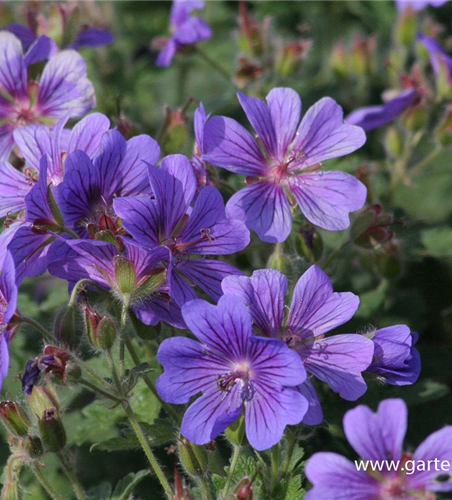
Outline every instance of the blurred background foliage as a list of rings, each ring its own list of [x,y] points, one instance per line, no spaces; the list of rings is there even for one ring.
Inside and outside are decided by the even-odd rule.
[[[269,46],[264,57],[250,57],[239,31],[239,3],[234,1],[208,1],[202,16],[213,27],[213,39],[200,45],[202,50],[228,73],[236,73],[235,86],[197,54],[179,54],[169,69],[155,67],[156,51],[151,47],[153,38],[167,35],[170,1],[111,1],[85,5],[90,16],[108,25],[116,37],[112,46],[81,51],[89,63],[89,73],[97,92],[98,108],[127,134],[146,133],[160,138],[166,154],[177,150],[191,156],[193,148],[192,113],[201,99],[208,112],[228,115],[248,126],[235,96],[236,86],[262,98],[273,86],[291,86],[301,94],[304,111],[322,96],[331,96],[342,105],[346,114],[360,106],[381,103],[381,93],[396,84],[402,71],[390,63],[400,55],[394,47],[394,30],[398,14],[392,1],[247,1],[248,12],[264,31]],[[326,162],[325,169],[340,169],[357,174],[368,184],[372,203],[382,202],[384,212],[406,222],[394,225],[389,255],[379,248],[364,249],[350,243],[327,267],[337,291],[351,290],[361,297],[361,307],[353,320],[340,329],[344,332],[362,331],[404,322],[421,335],[418,344],[423,367],[419,381],[413,387],[395,388],[372,381],[362,401],[375,409],[381,398],[402,397],[410,407],[408,443],[414,447],[431,432],[452,421],[452,354],[452,150],[445,148],[407,184],[399,183],[390,197],[388,190],[388,172],[395,166],[385,150],[386,126],[368,133],[367,145],[346,159]],[[89,393],[68,387],[60,389],[65,411],[65,422],[81,482],[87,489],[96,487],[91,498],[124,498],[124,484],[113,494],[116,483],[129,473],[145,469],[144,457],[140,451],[120,449],[124,423],[120,412],[94,401]],[[322,427],[306,431],[305,457],[318,450],[332,450],[355,456],[343,437],[341,421],[345,411],[355,405],[320,387],[326,420]],[[55,312],[67,302],[66,284],[50,277],[27,281],[20,291],[20,310],[51,328]],[[159,405],[139,383],[135,391],[136,410],[141,420],[150,425],[149,434],[157,447],[158,458],[171,470],[175,462],[171,428],[167,434],[152,427],[159,415]],[[14,377],[41,348],[36,333],[23,326],[12,342],[11,377],[6,381],[3,392],[12,399],[22,399],[20,381]],[[284,248],[289,276],[295,281],[312,262],[300,235],[294,234]],[[254,237],[250,248],[230,260],[247,273],[265,266],[273,248]],[[452,3],[420,14],[423,23],[442,27],[444,34],[450,33]],[[17,1],[0,3],[0,25],[23,20],[25,4]],[[293,69],[279,66],[279,73],[265,68],[276,65],[287,44],[296,41],[302,54]],[[347,232],[330,234],[320,229],[317,237],[324,242],[320,264],[349,237]],[[46,472],[60,490],[69,496],[67,481],[50,458]],[[154,481],[147,476],[134,491],[137,498],[153,498]],[[432,132],[423,134],[412,160],[423,157],[433,146]],[[22,479],[33,500],[45,498],[36,482],[25,472]],[[141,346],[157,377],[158,369],[155,360],[156,343],[148,342]],[[235,188],[244,180],[222,170],[219,175]],[[6,441],[0,441],[0,463],[5,463],[9,453]],[[165,116],[171,120],[171,135],[162,133]],[[102,372],[104,360],[98,357],[92,361]],[[424,56],[422,70],[432,78]],[[224,464],[219,458],[215,467],[220,473]],[[432,119],[445,111],[443,102]],[[416,57],[419,49],[415,47],[410,57]],[[220,449],[226,450],[226,444],[219,442]],[[223,188],[225,199],[231,194]],[[299,491],[292,498],[302,498]],[[97,444],[110,440],[107,446]]]

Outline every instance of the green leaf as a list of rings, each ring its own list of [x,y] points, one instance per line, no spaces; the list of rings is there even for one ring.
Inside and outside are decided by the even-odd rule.
[[[302,484],[303,478],[301,474],[296,476],[292,477],[287,486],[286,494],[283,500],[301,500],[305,498],[305,490],[302,489]]]
[[[111,500],[127,500],[132,492],[133,488],[141,481],[146,477],[150,475],[150,470],[143,470],[136,473],[130,473],[118,482],[112,495]]]
[[[100,485],[90,489],[86,494],[86,500],[110,500],[112,488],[110,484],[106,483]]]
[[[93,444],[90,448],[90,452],[97,451],[105,451],[109,452],[129,450],[138,448],[140,445],[138,440],[135,435],[131,434],[127,434],[127,436],[118,437],[114,437],[98,443]]]
[[[422,242],[428,254],[431,256],[439,258],[452,258],[452,229],[449,227],[439,227],[423,231],[421,237]]]

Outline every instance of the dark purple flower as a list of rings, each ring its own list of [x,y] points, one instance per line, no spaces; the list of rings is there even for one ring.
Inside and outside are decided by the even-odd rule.
[[[93,85],[87,77],[86,63],[78,53],[72,50],[63,51],[54,55],[55,44],[45,36],[39,38],[24,55],[20,41],[11,33],[4,31],[0,34],[0,90],[0,156],[0,160],[7,159],[14,143],[13,131],[28,124],[39,123],[49,124],[67,116],[77,117],[82,115],[95,106],[95,97]],[[28,65],[50,57],[38,82],[28,82],[27,69]]]
[[[116,130],[112,130],[99,137],[100,144],[96,154],[92,160],[88,151],[84,152],[79,148],[68,155],[65,161],[65,171],[64,180],[60,187],[59,205],[64,215],[66,223],[82,237],[95,237],[98,232],[104,230],[116,230],[115,223],[117,218],[113,208],[113,202],[115,198],[151,194],[148,177],[148,165],[156,165],[160,156],[160,149],[156,141],[149,136],[145,135],[136,136],[128,141]]]
[[[0,275],[0,392],[3,380],[7,376],[9,367],[9,343],[16,330],[17,326],[11,323],[16,312],[17,304],[17,299],[18,293],[16,283],[14,263],[11,255],[8,253],[3,262]]]
[[[362,374],[370,365],[374,351],[373,343],[369,339],[357,334],[344,334],[325,337],[326,333],[348,321],[358,308],[360,298],[349,292],[335,293],[327,275],[318,266],[311,266],[301,277],[295,287],[287,321],[286,317],[285,298],[287,290],[287,279],[280,271],[266,269],[254,272],[251,278],[240,276],[227,277],[222,283],[223,293],[241,298],[250,310],[255,325],[259,332],[266,336],[283,340],[299,354],[308,373],[326,383],[344,399],[352,401],[357,399],[366,392],[367,387]],[[311,404],[303,422],[311,425],[318,424],[324,419],[316,392],[310,381],[308,380],[298,388]]]
[[[387,101],[382,105],[368,106],[357,109],[346,117],[346,122],[353,125],[359,126],[366,131],[369,131],[382,126],[390,122],[396,118],[406,109],[417,101],[418,97],[418,93],[416,89],[408,89],[403,91],[395,97]]]
[[[298,204],[305,217],[314,224],[329,230],[340,230],[349,227],[349,213],[362,208],[366,198],[366,187],[353,176],[339,171],[324,172],[319,170],[322,161],[351,153],[363,145],[365,141],[365,134],[361,128],[344,123],[342,108],[331,98],[322,99],[309,109],[300,124],[301,100],[294,90],[287,88],[275,88],[267,95],[267,105],[261,100],[238,93],[239,100],[258,137],[257,141],[244,127],[234,120],[224,117],[214,117],[208,121],[204,131],[204,147],[206,151],[203,159],[227,170],[247,176],[248,186],[232,196],[227,205],[227,214],[232,218],[245,221],[249,228],[255,230],[262,241],[275,242],[284,241],[290,233],[292,225],[291,205]]]
[[[168,250],[162,247],[151,250],[140,247],[129,239],[117,240],[117,245],[105,241],[89,240],[69,240],[65,242],[76,254],[49,264],[49,273],[68,281],[72,285],[82,279],[90,279],[102,288],[110,291],[122,301],[127,300],[130,307],[143,323],[153,325],[163,321],[180,328],[184,327],[180,309],[170,297],[167,281],[167,272],[164,262],[168,260]]]
[[[197,0],[174,0],[172,6],[170,18],[171,29],[171,36],[167,39],[162,40],[164,45],[156,61],[157,66],[166,67],[170,65],[176,52],[186,45],[191,45],[204,40],[211,38],[212,34],[210,26],[203,20],[199,17],[190,17],[191,11],[204,8],[204,2]]]
[[[242,274],[239,270],[228,264],[217,260],[193,258],[199,256],[232,254],[245,248],[249,242],[249,232],[243,222],[227,218],[224,208],[224,202],[219,190],[210,186],[202,189],[193,205],[197,191],[196,178],[190,161],[184,155],[170,155],[163,159],[159,168],[149,166],[149,177],[153,198],[148,196],[119,198],[115,199],[113,205],[115,211],[123,220],[123,226],[139,244],[149,248],[164,246],[171,251],[171,261],[168,279],[172,296],[181,305],[197,297],[191,285],[195,284],[216,301],[221,295],[221,282],[224,277],[233,274]]]
[[[185,337],[176,337],[165,340],[159,347],[158,358],[165,372],[158,378],[156,386],[161,397],[171,404],[185,404],[195,395],[203,393],[186,411],[181,427],[181,434],[192,442],[199,445],[206,444],[217,436],[244,413],[246,432],[249,443],[258,450],[267,449],[279,442],[286,426],[300,423],[307,409],[307,403],[304,397],[292,388],[305,381],[306,373],[300,358],[281,341],[253,336],[251,316],[239,297],[222,296],[216,306],[201,300],[195,300],[183,306],[182,313],[188,327],[201,343]]]
[[[68,118],[63,118],[52,128],[42,125],[32,125],[15,130],[14,135],[14,140],[21,154],[25,160],[25,167],[20,171],[7,162],[0,162],[0,218],[8,214],[19,212],[25,209],[25,197],[36,183],[39,176],[39,167],[41,158],[46,154],[48,159],[47,182],[55,186],[62,182],[65,169],[64,165],[66,156],[76,150],[81,150],[91,158],[97,153],[102,136],[109,128],[110,123],[107,117],[99,113],[93,113],[80,121],[71,131],[64,128]]]
[[[339,454],[326,452],[314,454],[307,463],[305,471],[307,477],[314,487],[306,494],[306,500],[324,500],[328,499],[345,500],[434,500],[436,492],[452,491],[452,426],[447,426],[426,438],[412,454],[404,452],[403,443],[407,428],[407,406],[401,399],[389,399],[380,403],[376,414],[367,406],[361,405],[347,412],[344,418],[344,429],[347,439],[361,458],[361,470],[357,470],[357,462],[353,463]],[[367,461],[374,461],[373,466],[382,468],[373,470],[371,465]],[[389,470],[388,461],[392,463],[392,470]],[[440,468],[445,462],[446,470]]]
[[[409,385],[414,383],[418,379],[421,368],[421,363],[419,353],[414,347],[418,337],[417,333],[412,333],[406,325],[395,325],[378,330],[369,336],[375,345],[374,358],[371,365],[365,371],[374,374],[390,385]]]
[[[446,3],[448,0],[396,0],[396,5],[399,11],[402,11],[409,7],[416,11],[421,10],[428,6],[439,7]]]
[[[433,38],[427,36],[423,34],[419,33],[416,38],[423,43],[428,52],[431,64],[434,71],[437,75],[441,73],[442,67],[446,72],[446,74],[450,82],[452,83],[452,58],[445,50],[438,41]]]

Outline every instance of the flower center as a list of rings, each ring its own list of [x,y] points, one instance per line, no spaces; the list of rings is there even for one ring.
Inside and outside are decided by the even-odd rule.
[[[245,361],[245,362],[236,363],[233,367],[232,371],[218,377],[217,385],[220,390],[226,392],[230,392],[233,387],[238,384],[240,395],[243,401],[250,401],[255,393],[255,387],[252,378],[252,371],[249,363]]]

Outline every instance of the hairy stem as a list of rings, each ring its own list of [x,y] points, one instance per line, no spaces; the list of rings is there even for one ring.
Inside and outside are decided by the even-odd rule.
[[[96,394],[107,399],[109,399],[113,401],[118,404],[122,402],[122,399],[117,398],[116,396],[112,394],[107,392],[88,381],[82,378],[79,382],[86,387],[91,391]]]
[[[47,480],[43,474],[38,464],[33,462],[30,466],[39,482],[43,488],[47,493],[53,500],[64,500],[62,496],[55,490]]]
[[[271,452],[271,463],[272,467],[271,482],[271,491],[273,492],[278,482],[278,478],[279,458],[279,448],[278,444],[277,444],[272,447]]]
[[[231,483],[233,474],[234,472],[240,456],[241,448],[238,446],[234,446],[233,453],[229,470],[225,485],[222,494],[223,499],[225,500],[227,497]]]
[[[65,472],[65,473],[72,485],[75,495],[78,500],[84,500],[85,498],[82,488],[76,476],[72,466],[63,452],[59,452],[57,455],[60,463]]]

